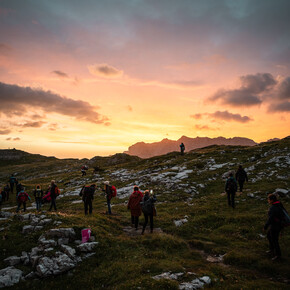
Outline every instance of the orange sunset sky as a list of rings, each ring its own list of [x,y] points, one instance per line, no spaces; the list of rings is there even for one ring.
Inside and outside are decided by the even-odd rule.
[[[0,135],[1,149],[14,148],[49,156],[78,158],[108,155],[125,151],[131,145],[139,141],[156,142],[166,138],[176,140],[183,135],[190,137],[202,136],[213,137],[248,137],[259,143],[275,137],[283,138],[289,135],[290,87],[290,0],[206,0],[202,1],[142,0],[85,0],[81,1],[65,0],[0,0]]]

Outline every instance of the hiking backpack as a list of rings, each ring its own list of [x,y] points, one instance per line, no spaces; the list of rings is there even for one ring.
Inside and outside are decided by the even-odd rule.
[[[235,192],[237,188],[237,186],[235,180],[232,178],[230,178],[227,182],[227,191],[230,192]]]
[[[290,226],[290,217],[287,211],[283,208],[282,211],[283,212],[282,225],[284,227],[286,227]]]
[[[60,190],[56,185],[55,190],[55,196],[59,196],[60,194]]]
[[[83,197],[85,198],[90,196],[92,197],[95,191],[95,188],[90,186],[86,186],[84,187],[82,193],[83,191]]]
[[[116,197],[117,193],[116,187],[112,185],[111,188],[111,197]]]
[[[18,200],[21,202],[25,202],[29,199],[28,198],[26,193],[22,191],[23,192],[20,192],[18,196]]]
[[[142,208],[142,212],[147,215],[151,214],[153,209],[152,202],[150,198],[149,198],[145,201],[143,201]]]
[[[36,198],[40,198],[42,195],[42,190],[40,189],[36,189],[35,192],[35,196]]]

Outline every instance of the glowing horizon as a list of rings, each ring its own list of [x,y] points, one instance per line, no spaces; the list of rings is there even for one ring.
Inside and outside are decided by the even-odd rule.
[[[274,138],[283,138],[289,135],[290,87],[290,76],[289,1],[211,1],[174,2],[159,0],[155,2],[138,0],[118,1],[85,1],[76,4],[68,0],[35,1],[1,0],[0,5],[0,133],[1,149],[13,148],[49,156],[79,158],[110,155],[125,151],[133,144],[142,141],[147,143],[158,142],[165,138],[176,140],[184,135],[190,137],[246,137],[258,143]]]

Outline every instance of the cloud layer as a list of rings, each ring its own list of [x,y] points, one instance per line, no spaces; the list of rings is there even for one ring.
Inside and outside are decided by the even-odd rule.
[[[123,76],[123,71],[116,68],[107,64],[96,64],[88,66],[88,68],[91,74],[98,77],[113,78],[119,78]]]
[[[0,113],[10,116],[14,114],[20,116],[30,111],[29,108],[33,108],[35,112],[39,109],[48,113],[57,113],[63,115],[70,116],[80,120],[86,121],[98,124],[108,124],[108,118],[99,114],[99,113],[95,111],[98,107],[93,106],[89,103],[81,100],[74,100],[70,98],[64,97],[50,91],[45,91],[41,89],[36,89],[29,87],[23,87],[16,85],[7,84],[0,82],[0,100],[1,102]]]

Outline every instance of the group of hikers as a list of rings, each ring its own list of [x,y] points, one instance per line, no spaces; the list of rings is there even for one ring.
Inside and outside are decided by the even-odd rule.
[[[281,256],[281,252],[279,244],[279,235],[285,224],[290,225],[290,219],[287,212],[275,194],[268,194],[268,201],[270,208],[268,214],[268,219],[264,226],[264,230],[267,231],[267,236],[269,243],[269,253],[273,255],[272,260],[279,260]],[[156,197],[152,190],[146,190],[142,194],[138,186],[134,186],[133,191],[129,198],[127,206],[131,213],[131,221],[132,225],[137,231],[139,224],[139,218],[143,211],[144,217],[144,221],[142,229],[143,234],[150,219],[150,232],[153,233],[153,217],[156,216],[156,209],[154,204],[156,201]],[[238,190],[242,193],[245,181],[249,180],[246,172],[240,164],[235,174],[232,172],[229,173],[225,185],[225,191],[227,195],[227,202],[230,207],[235,208],[235,196]],[[16,190],[17,208],[16,212],[18,212],[23,204],[23,211],[26,211],[26,202],[31,199],[25,190],[24,186],[20,184],[15,176],[11,175],[8,185],[7,183],[0,192],[0,206],[3,201],[9,200],[10,193],[13,194],[15,186]],[[49,212],[53,208],[57,211],[56,202],[56,198],[61,193],[53,179],[45,193],[38,184],[33,192],[36,204],[36,210],[41,211],[42,203],[50,202]],[[94,194],[97,188],[95,184],[87,186],[83,186],[79,194],[82,198],[84,205],[84,211],[85,215],[92,214]],[[112,215],[111,203],[111,199],[117,195],[117,191],[115,186],[111,185],[109,181],[105,181],[101,189],[105,196],[108,210],[105,214]],[[184,153],[185,148],[183,142],[180,146],[182,156]],[[88,168],[81,168],[85,172]]]
[[[6,184],[0,192],[0,207],[2,204],[2,202],[9,200],[9,195],[14,193],[14,185],[16,189],[16,197],[17,207],[16,212],[18,212],[23,205],[23,211],[26,212],[26,205],[27,201],[31,201],[31,197],[29,195],[26,191],[24,186],[19,182],[18,182],[17,178],[12,175],[9,179],[9,184]],[[56,205],[56,197],[61,193],[57,186],[54,180],[52,180],[48,188],[45,192],[42,190],[40,185],[37,185],[33,191],[34,199],[35,197],[36,209],[37,211],[41,211],[41,208],[44,203],[50,203],[49,211],[53,210],[51,209],[57,210]]]

